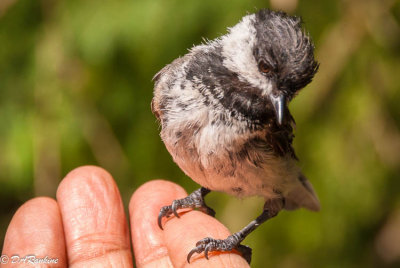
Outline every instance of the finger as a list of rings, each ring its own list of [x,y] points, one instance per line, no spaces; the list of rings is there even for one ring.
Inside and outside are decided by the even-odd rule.
[[[186,192],[179,186],[170,182],[164,181],[152,181],[144,185],[137,190],[132,198],[130,206],[132,237],[136,261],[139,267],[157,267],[158,261],[168,259],[172,264],[173,267],[183,267],[187,265],[186,258],[191,249],[195,246],[196,242],[208,236],[215,238],[225,239],[230,233],[224,226],[215,219],[207,215],[197,211],[191,211],[181,215],[180,219],[173,217],[164,224],[164,231],[160,230],[157,224],[157,218],[159,211],[162,206],[169,205],[173,200],[182,198],[187,196]],[[248,267],[246,261],[240,256],[234,253],[229,253],[216,255],[210,254],[210,259],[206,260],[202,254],[200,258],[192,257],[192,261],[189,267]],[[152,238],[150,241],[145,239],[147,236]]]
[[[159,227],[157,223],[157,218],[161,207],[170,204],[173,200],[185,197],[187,194],[181,187],[168,181],[157,180],[146,183],[136,190],[131,199],[129,207],[132,239],[136,263],[137,267],[172,267],[168,254],[168,250],[164,241],[164,233]]]
[[[28,201],[20,207],[12,218],[5,237],[2,256],[7,256],[9,264],[13,262],[22,264],[40,260],[44,260],[44,264],[38,264],[34,267],[66,267],[67,263],[65,251],[65,245],[63,228],[59,208],[55,200],[44,197],[40,197]],[[27,256],[26,260],[22,261],[25,256]]]
[[[87,166],[78,168],[69,173],[59,186],[57,193],[57,199],[60,207],[64,228],[69,266],[82,267],[91,267],[99,264],[103,267],[132,267],[132,260],[130,248],[128,227],[120,194],[115,183],[110,174],[100,168],[92,166]]]

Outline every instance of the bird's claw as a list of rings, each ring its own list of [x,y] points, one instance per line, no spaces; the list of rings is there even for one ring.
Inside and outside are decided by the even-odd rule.
[[[174,200],[172,203],[172,205],[162,207],[160,210],[158,217],[158,224],[159,228],[163,230],[162,223],[162,218],[164,217],[169,218],[173,213],[178,219],[179,217],[177,210],[178,209],[182,207],[181,204],[180,200]]]
[[[161,208],[158,216],[158,225],[161,230],[163,230],[162,223],[162,218],[164,217],[169,218],[172,213],[172,207],[170,206],[165,206]]]
[[[179,216],[177,212],[177,209],[182,207],[182,205],[180,201],[181,200],[174,200],[172,203],[172,208],[171,208],[173,213],[175,216],[175,217],[179,218]]]
[[[187,262],[190,263],[190,259],[193,254],[196,253],[200,253],[204,251],[204,254],[207,260],[208,258],[209,260],[208,253],[210,250],[213,251],[214,246],[217,242],[217,240],[209,237],[208,237],[201,240],[196,243],[196,247],[192,249],[189,253],[187,257]]]
[[[175,217],[180,218],[179,214],[178,214],[177,210],[183,208],[197,208],[202,211],[214,217],[215,215],[215,211],[206,205],[203,198],[210,191],[204,188],[200,188],[188,196],[182,199],[178,199],[173,201],[171,205],[162,207],[160,210],[158,217],[158,225],[163,231],[162,222],[163,217],[169,218],[173,214]]]
[[[243,258],[250,264],[252,251],[251,248],[240,244],[236,244],[233,240],[229,238],[222,240],[208,237],[201,240],[196,243],[196,247],[192,249],[189,253],[187,257],[187,262],[190,263],[191,256],[195,253],[199,253],[204,252],[205,259],[209,259],[209,252],[216,251],[231,251],[235,249],[241,253]]]

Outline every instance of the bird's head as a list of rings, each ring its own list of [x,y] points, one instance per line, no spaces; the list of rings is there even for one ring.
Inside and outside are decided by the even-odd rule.
[[[239,75],[240,79],[245,81],[257,88],[260,99],[264,99],[263,103],[268,105],[263,109],[274,109],[276,120],[279,125],[283,122],[288,103],[296,94],[301,89],[311,82],[312,78],[318,69],[318,64],[314,58],[314,46],[309,36],[302,30],[300,18],[287,15],[282,12],[276,12],[268,10],[261,10],[258,13],[244,17],[240,23],[230,29],[229,33],[223,40],[223,54],[225,58],[224,65]]]

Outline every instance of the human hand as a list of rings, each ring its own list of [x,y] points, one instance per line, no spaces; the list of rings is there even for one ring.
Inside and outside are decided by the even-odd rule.
[[[186,261],[186,257],[197,241],[208,236],[224,239],[231,233],[216,219],[198,211],[190,211],[181,215],[179,219],[172,217],[164,224],[164,230],[160,230],[157,224],[157,217],[161,207],[187,195],[181,187],[171,182],[159,180],[148,182],[137,189],[130,201],[129,208],[131,237],[129,233],[129,229],[119,191],[111,175],[101,168],[90,166],[76,168],[64,178],[57,191],[57,201],[46,197],[40,197],[30,200],[20,207],[13,217],[7,231],[0,263],[7,261],[13,268],[12,260],[19,261],[19,266],[25,266],[29,259],[22,260],[26,256],[34,256],[36,261],[47,256],[47,261],[57,259],[57,264],[39,264],[34,267],[133,267],[130,243],[131,238],[137,267],[249,267],[247,263],[240,255],[233,253],[224,253],[210,254],[210,259],[206,260],[204,255],[193,256],[189,265]]]

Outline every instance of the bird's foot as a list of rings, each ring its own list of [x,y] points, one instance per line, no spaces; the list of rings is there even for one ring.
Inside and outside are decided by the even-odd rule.
[[[232,235],[227,238],[223,240],[219,239],[215,239],[208,237],[201,240],[196,243],[196,247],[192,249],[189,253],[187,257],[187,262],[190,263],[190,259],[194,253],[200,253],[204,252],[206,259],[209,259],[208,254],[209,252],[222,251],[224,252],[229,251],[236,249],[249,264],[251,263],[252,250],[249,246],[241,245],[234,235]]]
[[[161,229],[163,229],[162,224],[162,218],[164,217],[169,218],[173,213],[178,219],[179,217],[177,210],[183,208],[197,208],[207,214],[213,217],[215,216],[215,211],[211,208],[206,205],[203,197],[211,191],[202,187],[192,193],[188,196],[182,199],[178,199],[173,201],[171,205],[166,206],[162,207],[159,213],[158,220],[158,224]]]

